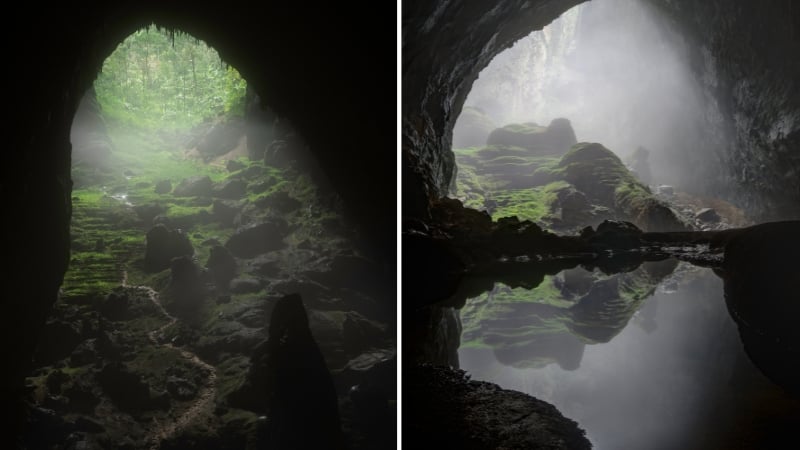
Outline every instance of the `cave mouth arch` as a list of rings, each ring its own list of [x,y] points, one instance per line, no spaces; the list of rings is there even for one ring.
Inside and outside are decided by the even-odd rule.
[[[597,203],[596,191],[562,186],[564,165],[557,162],[577,142],[600,143],[619,159],[644,189],[674,202],[677,190],[684,203],[675,207],[693,213],[708,207],[730,209],[738,225],[743,225],[741,209],[723,200],[708,197],[708,182],[702,176],[721,163],[717,156],[729,141],[720,109],[697,70],[687,39],[664,17],[664,13],[645,1],[602,0],[575,5],[548,25],[529,34],[495,56],[473,82],[453,127],[452,147],[456,166],[448,194],[474,209],[487,211],[495,219],[514,215],[563,232],[577,232],[585,225],[597,226],[604,217],[635,221],[635,216],[590,214],[589,207],[614,208],[620,199]],[[680,218],[695,225],[694,217]],[[646,220],[636,224],[647,228]]]

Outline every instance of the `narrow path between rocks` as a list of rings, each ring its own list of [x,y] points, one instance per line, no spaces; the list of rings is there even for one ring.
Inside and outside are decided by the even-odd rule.
[[[122,287],[136,289],[146,292],[147,296],[168,320],[166,324],[148,333],[148,337],[154,345],[165,347],[179,351],[182,357],[205,370],[208,376],[196,399],[188,410],[173,420],[162,423],[154,422],[154,427],[144,441],[150,444],[149,448],[153,450],[158,449],[162,441],[171,436],[177,431],[193,421],[206,409],[216,396],[216,382],[217,376],[215,368],[203,361],[195,354],[185,349],[176,347],[170,343],[160,343],[157,336],[179,320],[167,312],[160,302],[158,292],[147,286],[131,286],[127,284],[127,272],[123,272]]]

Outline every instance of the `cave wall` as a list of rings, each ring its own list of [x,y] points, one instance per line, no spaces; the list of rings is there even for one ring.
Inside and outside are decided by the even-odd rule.
[[[274,112],[288,118],[304,137],[340,196],[364,243],[385,266],[395,267],[396,182],[391,174],[396,166],[396,58],[393,52],[374,53],[375,48],[395,48],[394,13],[374,13],[370,21],[359,20],[362,4],[325,2],[310,9],[303,3],[263,2],[255,9],[246,2],[236,0],[208,5],[187,1],[161,2],[152,0],[55,7],[34,3],[18,4],[8,18],[24,27],[24,33],[13,27],[5,27],[2,47],[12,81],[7,83],[4,98],[12,123],[8,125],[0,189],[3,205],[2,330],[2,400],[17,398],[39,331],[55,299],[69,260],[70,180],[70,125],[78,103],[111,52],[130,33],[153,22],[160,26],[186,31],[216,48],[224,60],[236,67]]]
[[[668,24],[685,35],[693,72],[701,84],[707,101],[706,121],[714,126],[708,128],[707,145],[699,145],[685,158],[682,168],[698,191],[734,200],[758,220],[800,218],[800,57],[800,7],[789,0],[714,0],[703,2],[688,0],[641,0],[652,5]],[[505,1],[489,3],[455,1],[405,2],[403,6],[402,182],[404,216],[426,218],[428,201],[445,195],[455,170],[451,149],[452,128],[475,78],[495,55],[531,32],[539,29],[580,1]]]
[[[402,121],[401,127],[402,187],[403,216],[426,217],[429,200],[445,196],[454,173],[455,161],[451,150],[452,130],[470,88],[480,72],[494,56],[534,30],[539,30],[567,10],[586,0],[511,0],[495,2],[480,2],[461,0],[420,1],[403,1],[402,20]]]
[[[705,189],[711,194],[729,198],[743,207],[759,221],[800,218],[800,56],[800,4],[787,0],[711,0],[700,2],[689,0],[646,0],[692,43],[692,68],[707,97],[716,102],[715,109],[722,117],[709,119],[719,121],[728,145],[714,154],[706,153],[701,164],[686,165],[685,170],[692,172],[697,167],[707,167],[704,173],[697,173],[695,177],[705,181]],[[698,154],[706,149],[697,149]]]

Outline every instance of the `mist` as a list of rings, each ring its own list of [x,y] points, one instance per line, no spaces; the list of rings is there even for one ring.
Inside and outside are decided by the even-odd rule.
[[[553,118],[564,117],[570,120],[579,142],[599,142],[624,159],[641,146],[649,150],[653,184],[684,186],[699,184],[684,169],[701,160],[698,154],[715,154],[725,141],[719,107],[708,93],[715,81],[699,78],[693,71],[689,54],[690,44],[667,23],[658,11],[638,0],[595,0],[573,8],[542,30],[533,33],[499,55],[481,72],[465,102],[465,108],[476,108],[482,111],[499,127],[512,123],[534,122],[546,126]],[[454,133],[454,148],[464,130],[457,122]],[[694,68],[698,72],[709,73],[714,68]]]

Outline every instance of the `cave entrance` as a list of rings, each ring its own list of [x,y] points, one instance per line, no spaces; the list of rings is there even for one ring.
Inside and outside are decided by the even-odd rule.
[[[713,165],[715,152],[726,144],[717,104],[701,81],[687,42],[652,5],[637,0],[600,0],[577,5],[540,31],[534,32],[494,58],[475,81],[455,125],[452,142],[457,168],[449,193],[469,207],[487,211],[494,219],[516,215],[559,233],[574,234],[587,225],[595,226],[606,219],[627,220],[648,231],[675,231],[685,228],[709,229],[746,224],[742,211],[725,201],[701,197],[706,182],[697,175]]]
[[[61,422],[30,421],[26,442],[30,448],[54,447],[66,441],[77,423],[89,424],[91,434],[81,434],[91,448],[152,448],[167,440],[203,441],[209,447],[242,447],[255,440],[266,407],[262,368],[251,369],[251,356],[265,339],[273,305],[289,294],[301,294],[308,324],[319,344],[303,344],[301,369],[323,381],[296,387],[281,385],[281,393],[328,388],[306,408],[325,411],[322,420],[339,421],[328,368],[340,369],[367,350],[373,365],[394,353],[393,304],[386,299],[392,293],[371,264],[357,253],[352,225],[345,221],[339,196],[333,192],[305,142],[288,121],[264,107],[241,75],[204,42],[178,31],[167,31],[151,26],[132,33],[109,57],[75,113],[71,131],[73,183],[70,262],[60,292],[43,332],[28,380],[34,406],[53,409]],[[218,429],[235,430],[224,444],[216,439]],[[351,372],[339,384],[356,380]],[[325,439],[324,433],[311,433],[312,437]]]

